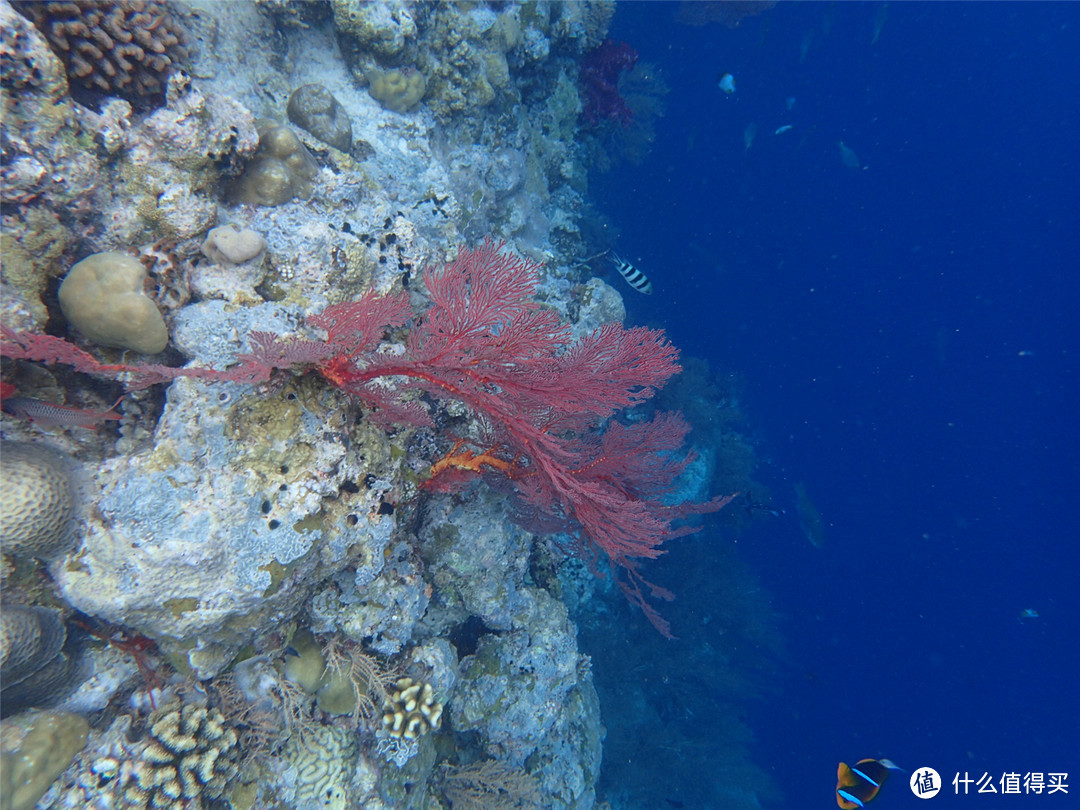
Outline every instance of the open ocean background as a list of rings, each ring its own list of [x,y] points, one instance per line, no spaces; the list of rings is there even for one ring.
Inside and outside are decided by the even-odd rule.
[[[667,643],[648,628],[584,645],[595,658],[608,733],[603,789],[616,806],[718,807],[719,755],[731,730],[719,716],[738,704],[754,762],[773,778],[785,808],[833,808],[836,762],[888,756],[904,768],[934,767],[947,783],[934,806],[1074,807],[1080,791],[1080,533],[1078,529],[1077,348],[1080,295],[1080,5],[1068,3],[785,3],[734,28],[677,25],[674,3],[622,3],[611,32],[660,69],[671,90],[652,151],[641,166],[623,165],[594,179],[590,193],[619,230],[618,251],[651,276],[656,292],[649,298],[626,291],[631,322],[663,327],[686,356],[705,357],[716,372],[740,376],[745,424],[762,462],[757,475],[785,516],[759,516],[735,543],[748,593],[759,594],[782,641],[768,652],[725,640],[723,623],[710,621],[738,591],[726,573],[732,540],[715,529],[681,542],[647,573],[680,596],[663,610],[681,638]],[[669,750],[620,719],[618,679],[604,673],[629,655],[640,658],[652,701],[677,703],[678,673],[693,672],[700,691],[670,716],[688,738]],[[1013,772],[1068,772],[1069,796],[954,796],[950,781],[965,770],[973,779]],[[809,544],[795,514],[794,483],[804,482],[826,525],[822,548]],[[877,809],[922,806],[899,774],[882,790]],[[734,683],[699,675],[711,660],[740,674]],[[727,97],[716,85],[721,73],[732,72],[738,91]],[[857,155],[859,168],[842,163],[840,141]],[[748,150],[743,135],[751,122],[758,131]]]

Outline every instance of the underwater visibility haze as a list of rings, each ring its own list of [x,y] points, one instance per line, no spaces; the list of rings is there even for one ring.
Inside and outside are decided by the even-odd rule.
[[[0,808],[427,809],[912,808],[928,797],[957,805],[1071,806],[1080,754],[1076,363],[1080,293],[1080,7],[1070,3],[460,2],[325,0],[0,0],[0,214],[0,575]]]

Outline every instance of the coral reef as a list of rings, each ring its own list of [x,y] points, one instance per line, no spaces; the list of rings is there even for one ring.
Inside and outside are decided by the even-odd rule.
[[[6,440],[0,446],[0,546],[4,554],[49,559],[67,550],[76,540],[76,521],[79,493],[76,461],[41,443],[25,443]]]
[[[54,782],[67,768],[86,743],[89,727],[85,719],[75,714],[35,712],[22,716],[17,723],[5,723],[0,734],[0,803],[4,810],[31,810]]]
[[[163,318],[153,301],[142,292],[147,278],[142,264],[136,259],[125,254],[106,252],[89,256],[73,266],[66,276],[58,291],[59,303],[68,321],[90,340],[100,345],[133,350],[145,354],[157,354],[168,346],[168,332]]]
[[[561,807],[592,807],[593,785],[599,772],[602,732],[598,704],[586,658],[578,653],[573,625],[569,621],[565,607],[545,591],[531,588],[523,591],[521,608],[515,617],[514,628],[508,632],[484,634],[477,643],[475,652],[461,661],[462,677],[449,708],[453,727],[457,732],[474,731],[480,735],[483,750],[514,768],[527,762],[540,777],[545,795],[558,797]]]
[[[314,586],[392,531],[392,521],[376,514],[363,497],[343,497],[347,487],[374,469],[388,472],[386,437],[368,428],[346,439],[344,415],[326,410],[332,401],[303,389],[287,390],[269,398],[246,400],[238,383],[210,384],[177,382],[172,385],[151,453],[108,460],[98,474],[104,487],[81,550],[56,568],[57,582],[66,599],[84,612],[127,626],[158,641],[176,665],[207,678],[221,671],[240,648],[298,609]],[[338,442],[323,439],[332,430],[341,431]]]
[[[68,601],[105,644],[88,644],[95,676],[62,706],[98,712],[88,746],[50,794],[53,808],[193,807],[421,807],[436,801],[587,809],[594,804],[603,730],[592,675],[560,597],[567,558],[541,536],[562,529],[562,550],[609,554],[635,600],[638,558],[651,556],[676,529],[662,489],[690,493],[683,470],[704,473],[667,454],[685,429],[677,420],[606,422],[611,413],[639,402],[674,369],[674,350],[655,333],[618,327],[625,313],[618,291],[582,274],[584,196],[590,164],[577,62],[605,40],[613,3],[235,2],[193,1],[182,14],[193,44],[186,73],[162,73],[153,111],[143,97],[69,96],[69,78],[40,31],[0,0],[0,65],[4,78],[2,345],[5,387],[102,416],[119,389],[48,362],[135,387],[100,430],[56,432],[94,474],[79,547],[73,532],[46,552],[56,588],[17,592],[26,603]],[[53,277],[90,252],[139,255],[139,284],[168,326],[168,345],[153,365],[58,337]],[[453,246],[490,233],[515,240],[526,259],[487,244],[454,260]],[[5,430],[22,437],[40,428],[5,418]],[[587,574],[580,581],[584,602],[598,588]],[[581,382],[593,359],[601,372]]]
[[[383,57],[391,57],[401,52],[409,40],[415,36],[417,30],[409,3],[404,0],[390,0],[378,3],[369,3],[362,0],[331,0],[335,28],[341,33],[353,38],[359,46]]]
[[[120,149],[109,169],[113,186],[100,191],[105,215],[103,241],[111,245],[139,245],[165,238],[174,243],[199,236],[216,224],[221,181],[237,176],[258,147],[258,135],[251,112],[234,100],[220,94],[203,92],[186,76],[177,74],[168,79],[168,105],[141,119],[126,122],[122,117],[118,133],[106,115],[94,121],[99,133],[111,132],[126,149]]]
[[[56,0],[46,3],[15,0],[14,5],[31,19],[45,35],[54,51],[63,61],[71,83],[98,94],[118,96],[139,104],[158,106],[164,101],[165,83],[168,74],[186,61],[185,32],[172,15],[167,3],[153,0]]]
[[[3,143],[3,160],[0,169],[0,201],[2,208],[0,234],[0,309],[6,322],[44,326],[47,315],[41,299],[50,277],[62,272],[63,260],[78,239],[69,226],[87,219],[93,210],[91,203],[99,179],[100,163],[89,143],[76,106],[67,96],[68,86],[63,67],[35,26],[4,1],[0,3],[0,91],[3,113],[0,117],[0,139]]]

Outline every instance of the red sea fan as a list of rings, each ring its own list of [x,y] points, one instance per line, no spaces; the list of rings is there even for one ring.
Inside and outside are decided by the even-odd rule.
[[[456,449],[435,466],[436,478],[445,472],[459,482],[465,472],[489,472],[495,465],[475,465],[476,458],[485,456],[504,466],[524,505],[581,537],[581,552],[601,552],[626,573],[619,585],[666,636],[670,629],[646,601],[641,585],[664,597],[637,574],[636,560],[660,555],[662,542],[688,530],[672,526],[680,518],[721,508],[728,499],[671,507],[662,502],[689,459],[672,456],[682,446],[688,427],[678,415],[661,415],[651,422],[603,427],[613,412],[645,401],[678,370],[677,352],[660,331],[609,324],[575,342],[568,327],[534,300],[539,266],[505,251],[503,244],[489,240],[475,250],[461,250],[455,262],[424,272],[431,304],[411,330],[404,354],[371,351],[378,330],[369,320],[385,317],[368,306],[353,312],[352,333],[362,336],[353,352],[340,342],[341,352],[317,368],[334,384],[371,402],[371,382],[388,376],[401,378],[400,393],[416,386],[436,397],[460,400],[482,419],[496,447],[482,448],[480,456]],[[384,396],[383,406],[404,404]],[[392,308],[397,323],[405,313]]]

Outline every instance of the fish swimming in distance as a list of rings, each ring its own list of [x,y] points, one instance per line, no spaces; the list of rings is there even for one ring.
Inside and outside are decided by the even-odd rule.
[[[841,140],[837,142],[840,159],[843,165],[848,168],[855,169],[862,169],[863,165],[855,152]]]
[[[652,294],[653,290],[651,282],[646,275],[629,262],[621,258],[613,252],[608,257],[614,266],[629,286],[641,293],[647,295]]]
[[[902,770],[888,759],[861,759],[853,767],[842,762],[838,765],[836,796],[838,806],[843,810],[856,810],[863,807],[877,796],[891,770]]]
[[[734,77],[731,73],[723,73],[718,80],[718,86],[724,93],[729,95],[734,93],[736,89]]]
[[[811,499],[803,483],[799,482],[795,484],[796,500],[796,509],[802,530],[807,538],[815,547],[820,548],[824,545],[824,538],[825,532],[824,523],[816,506]]]
[[[755,123],[751,122],[745,127],[743,135],[744,151],[748,151],[753,144],[755,137],[756,137],[757,127]]]

